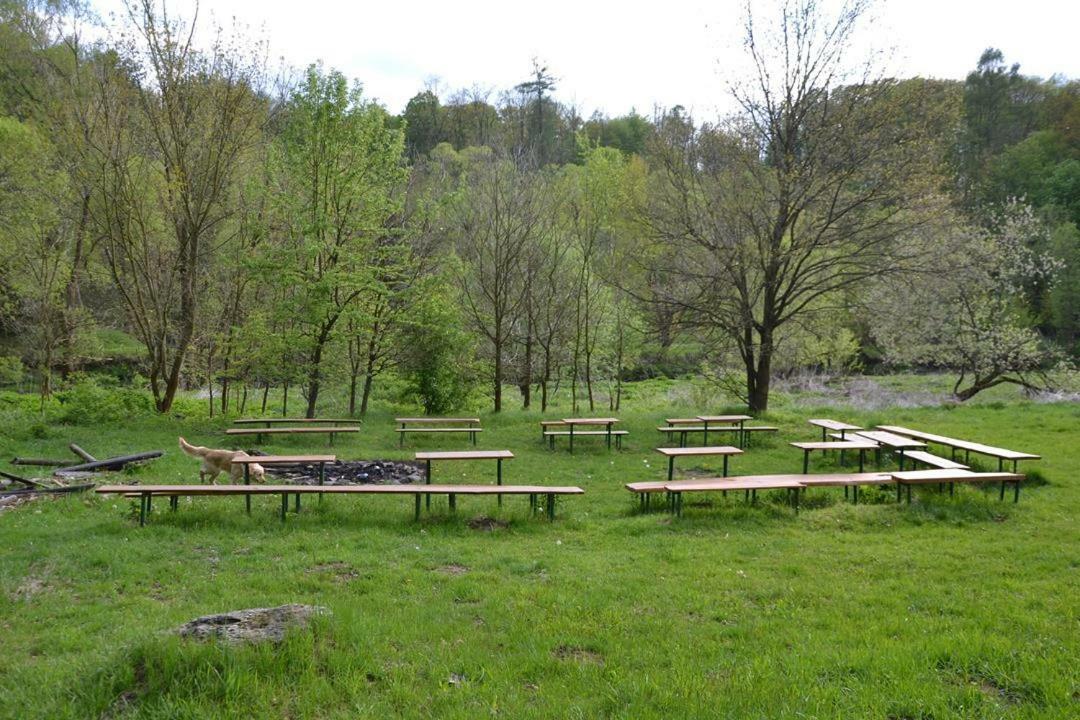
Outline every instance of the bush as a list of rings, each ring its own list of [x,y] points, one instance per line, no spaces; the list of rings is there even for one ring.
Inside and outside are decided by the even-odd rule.
[[[55,394],[61,406],[58,421],[75,424],[90,424],[102,422],[116,422],[134,417],[153,415],[155,411],[152,398],[148,392],[132,388],[116,387],[104,387],[95,379],[85,376],[78,376],[68,388]]]
[[[24,374],[23,364],[18,356],[0,356],[0,386],[11,386],[16,385],[22,381]]]

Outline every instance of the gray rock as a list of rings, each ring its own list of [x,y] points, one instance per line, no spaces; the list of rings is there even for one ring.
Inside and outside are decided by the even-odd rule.
[[[312,616],[330,614],[330,610],[324,607],[299,604],[288,604],[276,607],[245,609],[200,617],[186,623],[178,628],[177,632],[181,637],[202,640],[216,639],[227,643],[238,643],[281,642],[288,630],[294,628],[303,629],[308,628]]]

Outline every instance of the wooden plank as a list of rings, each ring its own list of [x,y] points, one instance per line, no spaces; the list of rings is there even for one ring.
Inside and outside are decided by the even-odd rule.
[[[484,430],[478,427],[468,428],[469,427],[456,428],[436,428],[409,427],[405,428],[395,428],[395,432],[404,433],[478,433]]]
[[[232,422],[235,424],[267,424],[302,423],[316,424],[327,423],[362,424],[362,420],[354,418],[284,418],[276,417],[274,418],[251,418],[237,419]]]
[[[915,448],[926,447],[925,443],[906,437],[892,433],[883,431],[861,431],[853,433],[856,436],[871,440],[879,444],[890,448],[897,449]]]
[[[669,457],[692,456],[713,456],[734,455],[743,454],[744,451],[738,448],[730,446],[707,446],[704,447],[655,448],[656,452]]]
[[[1022,481],[1026,477],[1022,474],[1003,472],[993,472],[979,473],[961,469],[929,469],[931,470],[901,471],[890,473],[895,480],[903,484],[922,484],[952,482],[1014,481]]]
[[[664,420],[669,425],[690,425],[701,424],[701,419],[694,417],[696,418],[670,418]]]
[[[326,434],[349,433],[359,432],[359,428],[355,427],[348,427],[336,426],[334,427],[294,427],[282,428],[278,427],[272,428],[230,428],[225,430],[226,435],[246,436],[253,435],[296,434]]]
[[[909,429],[901,426],[879,425],[880,430],[900,435],[904,435],[937,444],[1008,460],[1041,459],[1041,455],[1011,450],[987,445]]]
[[[481,451],[421,451],[415,453],[415,460],[479,460],[502,459],[514,459],[513,453],[508,450],[483,450]]]
[[[968,466],[950,459],[940,457],[928,452],[915,450],[911,451],[905,453],[905,457],[911,460],[920,462],[933,467],[941,469],[970,469]]]
[[[110,485],[97,487],[96,492],[102,494],[204,495],[209,496],[294,494],[390,494],[405,495],[448,494],[485,495],[564,494],[584,494],[584,489],[574,486],[503,485],[408,484],[404,485],[178,485]]]
[[[261,456],[251,456],[234,458],[231,462],[237,464],[263,464],[267,465],[276,464],[298,464],[321,463],[331,463],[337,460],[336,455],[263,455]]]
[[[564,418],[562,422],[572,425],[607,425],[620,422],[618,418]]]
[[[663,481],[648,481],[644,482],[627,483],[624,487],[631,492],[638,493],[649,493],[666,491],[667,482]]]
[[[749,420],[753,420],[753,417],[748,415],[703,415],[696,417],[698,421],[706,423],[735,423],[744,422]]]
[[[824,418],[815,418],[807,420],[809,424],[830,430],[839,431],[863,430],[860,426]]]
[[[674,482],[665,484],[666,489],[675,492],[709,492],[739,490],[788,489],[805,487],[805,483],[789,478],[799,478],[803,476],[759,476],[755,477],[737,477],[733,478]]]
[[[574,437],[591,436],[606,436],[610,434],[612,437],[619,436],[625,436],[631,434],[626,430],[613,430],[609,432],[604,430],[588,431],[583,430],[581,431],[575,431],[572,433]],[[572,434],[570,431],[546,431],[542,434],[548,437],[552,436],[557,437],[566,437]]]
[[[846,440],[820,442],[816,441],[810,442],[794,442],[788,443],[792,446],[804,450],[873,450],[878,448],[878,444],[871,441]]]
[[[403,418],[395,418],[395,422],[401,424],[415,424],[419,423],[440,424],[465,423],[480,423],[480,418],[440,417],[405,417]]]

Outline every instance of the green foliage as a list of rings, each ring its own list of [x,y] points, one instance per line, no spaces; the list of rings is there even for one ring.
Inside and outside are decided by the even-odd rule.
[[[414,306],[412,315],[405,326],[402,341],[403,358],[401,372],[406,380],[407,398],[423,407],[426,414],[441,414],[464,408],[476,386],[477,370],[473,336],[465,330],[463,318],[460,311],[460,298],[447,284],[433,288]]]
[[[0,357],[0,387],[15,385],[21,382],[24,376],[24,368],[21,360],[18,356],[4,355]]]
[[[155,410],[152,396],[143,389],[102,385],[98,379],[92,376],[81,375],[72,378],[69,387],[56,393],[60,406],[60,414],[56,419],[61,422],[76,424],[114,423],[152,415]]]

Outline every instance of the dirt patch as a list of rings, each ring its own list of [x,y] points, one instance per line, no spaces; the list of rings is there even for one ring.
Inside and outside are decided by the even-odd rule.
[[[602,655],[592,650],[577,646],[561,645],[553,650],[552,654],[556,659],[564,661],[571,661],[584,664],[604,665],[604,659]]]
[[[471,569],[466,566],[453,563],[445,565],[433,569],[433,571],[448,575],[456,576],[466,574]]]
[[[472,529],[489,532],[492,532],[498,529],[504,529],[508,527],[508,523],[503,521],[498,520],[485,515],[472,518],[467,525]]]
[[[355,568],[348,563],[341,561],[334,561],[330,562],[317,564],[308,568],[305,572],[308,574],[326,574],[331,575],[336,582],[347,582],[358,577],[359,573]]]
[[[23,579],[19,586],[11,593],[11,598],[13,602],[28,602],[38,595],[48,590],[49,586],[47,581],[44,577],[36,575],[30,575]]]

